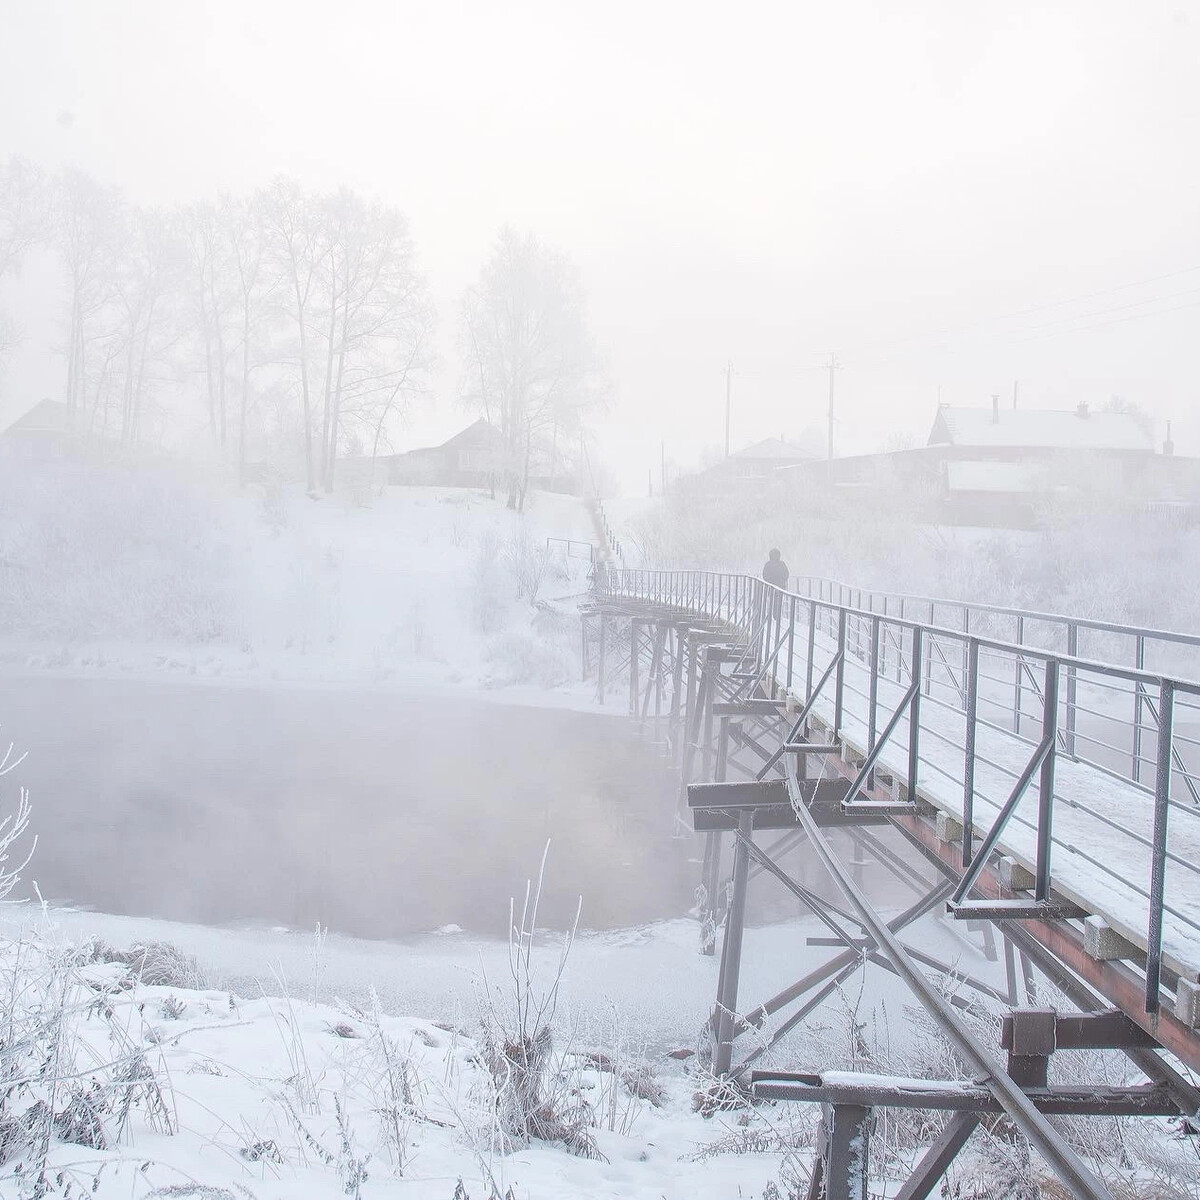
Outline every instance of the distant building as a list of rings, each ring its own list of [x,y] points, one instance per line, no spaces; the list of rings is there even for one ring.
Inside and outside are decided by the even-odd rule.
[[[44,460],[65,458],[76,447],[76,438],[72,430],[69,412],[65,403],[44,398],[0,432],[0,456]]]
[[[818,456],[802,445],[779,438],[766,438],[731,454],[701,473],[702,476],[748,481],[766,480],[781,468],[794,466],[816,461]]]
[[[944,445],[956,450],[954,457],[970,456],[976,459],[1017,461],[1068,453],[1100,454],[1142,460],[1156,451],[1151,427],[1143,417],[1129,412],[1093,411],[1083,402],[1074,410],[1004,409],[996,396],[990,409],[939,405],[927,444]]]
[[[1142,499],[1147,506],[1165,501],[1179,502],[1196,494],[1200,479],[1200,463],[1171,456],[1164,443],[1164,453],[1157,453],[1150,423],[1135,413],[1091,410],[1085,403],[1072,410],[1004,409],[995,397],[989,409],[939,405],[926,446],[891,452],[847,457],[789,466],[786,474],[834,494],[902,498],[921,507],[929,518],[953,524],[1024,528],[1036,524],[1039,510],[1048,500],[1078,492],[1096,481]]]
[[[454,487],[490,487],[498,485],[505,471],[505,449],[501,430],[482,418],[441,444],[381,457],[376,461],[386,469],[388,484]],[[530,470],[529,487],[539,490],[572,493],[576,490],[575,476],[561,463],[552,463],[543,451],[535,449]]]

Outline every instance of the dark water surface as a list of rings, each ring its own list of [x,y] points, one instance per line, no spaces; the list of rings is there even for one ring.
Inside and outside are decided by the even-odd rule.
[[[552,928],[568,925],[583,894],[582,926],[607,929],[680,914],[692,903],[697,847],[692,838],[671,838],[677,779],[625,719],[451,698],[424,699],[333,689],[248,688],[154,682],[0,678],[0,739],[29,754],[0,793],[1,812],[18,784],[30,790],[39,845],[27,875],[51,902],[80,904],[104,911],[213,923],[267,921],[308,928],[318,921],[337,931],[368,937],[391,937],[454,923],[473,931],[504,935],[510,895],[521,899],[527,877],[536,874],[546,838],[552,839],[540,924]]]

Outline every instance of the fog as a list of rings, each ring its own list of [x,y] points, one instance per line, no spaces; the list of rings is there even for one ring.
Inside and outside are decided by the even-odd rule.
[[[323,919],[299,892],[244,902],[208,871],[157,868],[204,827],[224,829],[250,861],[270,850],[223,827],[222,807],[284,826],[291,812],[382,801],[391,786],[418,812],[486,813],[518,771],[504,747],[529,736],[528,768],[550,795],[578,795],[589,831],[607,829],[633,797],[666,821],[653,755],[587,675],[578,619],[604,520],[626,563],[757,568],[768,544],[781,545],[799,574],[1190,629],[1199,618],[1185,583],[1198,559],[1191,514],[1200,495],[1186,457],[1199,438],[1192,346],[1200,252],[1195,220],[1198,23],[1184,5],[1024,4],[985,14],[935,2],[903,15],[869,4],[752,7],[736,17],[715,6],[608,7],[602,15],[563,5],[409,7],[355,0],[332,27],[322,5],[12,4],[0,57],[0,575],[7,736],[29,753],[50,891],[64,901],[206,918]],[[803,461],[923,446],[940,405],[983,410],[1121,418],[1148,466],[1113,476],[1129,446],[1051,446],[1017,507],[986,498],[955,516],[948,477],[848,479],[782,472],[744,487],[724,456],[770,436],[803,448]],[[460,867],[488,896],[371,922],[346,894],[328,902],[356,932],[481,922],[550,828],[533,798],[496,850]],[[513,734],[441,733],[414,746],[383,727],[425,696],[586,711],[561,735],[520,708]],[[598,851],[586,918],[602,926],[685,910],[686,851],[673,845],[665,881],[647,867],[632,890]],[[200,715],[214,709],[260,749],[243,795],[224,797],[219,771],[178,792],[133,768],[187,733],[196,759],[220,766],[228,749]],[[55,841],[86,813],[144,865],[123,895],[107,889],[128,864],[84,884]],[[304,736],[364,773],[310,780],[296,765]],[[276,868],[288,877],[315,869],[280,846]],[[110,739],[89,731],[93,710],[118,720]],[[150,852],[124,842],[138,828],[163,840]],[[562,851],[572,878],[586,837]],[[107,788],[88,805],[86,779],[100,773]]]
[[[1199,1195],[1193,1151],[1200,1051],[1200,409],[1195,347],[1200,298],[1200,9],[1181,2],[847,3],[411,3],[406,0],[0,0],[0,1194],[25,1197],[418,1195],[470,1200],[918,1194],[985,1197]],[[921,1113],[917,1077],[959,1109],[946,1126]],[[786,1096],[748,1068],[786,1069]]]
[[[1190,349],[1198,245],[1194,218],[1197,20],[1187,4],[1019,4],[986,11],[933,2],[901,14],[875,4],[751,6],[736,18],[715,5],[608,6],[603,13],[553,4],[405,6],[359,0],[342,7],[334,30],[322,5],[260,3],[252,5],[12,4],[0,53],[0,152],[22,154],[52,171],[74,165],[146,207],[249,194],[283,174],[320,193],[348,185],[405,213],[440,319],[433,334],[441,360],[410,444],[453,432],[460,370],[453,336],[458,305],[503,223],[532,231],[579,265],[612,383],[612,406],[596,436],[626,490],[642,490],[662,451],[683,468],[723,441],[724,367],[734,362],[734,444],[825,427],[827,355],[846,364],[837,377],[838,446],[870,451],[895,434],[923,438],[938,399],[976,404],[1018,382],[1028,404],[1064,408],[1121,394],[1173,426],[1181,449],[1195,449],[1199,435]],[[53,268],[28,265],[13,303],[28,336],[9,361],[0,415],[61,391],[61,292]]]

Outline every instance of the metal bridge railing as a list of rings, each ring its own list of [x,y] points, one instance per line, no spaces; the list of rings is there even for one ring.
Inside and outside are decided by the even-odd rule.
[[[672,608],[725,625],[742,648],[741,686],[786,689],[805,701],[805,710],[862,752],[862,764],[849,801],[873,785],[877,771],[905,784],[910,799],[919,793],[962,822],[965,876],[955,900],[964,902],[991,849],[1002,848],[1031,865],[1034,903],[1050,907],[1053,858],[1055,892],[1104,917],[1145,951],[1146,1011],[1158,1011],[1161,976],[1200,966],[1200,681],[1139,666],[1152,639],[1184,650],[1200,644],[1197,638],[983,606],[959,606],[960,627],[943,625],[943,601],[919,600],[926,608],[886,611],[858,604],[858,591],[786,592],[751,576],[720,572],[614,569],[597,582],[600,592]],[[1064,621],[1063,646],[1040,646],[996,636],[983,629],[983,614],[1021,617],[1026,635],[1036,622]],[[1128,665],[1088,659],[1076,652],[1085,629],[1130,637],[1138,644],[1137,661]]]

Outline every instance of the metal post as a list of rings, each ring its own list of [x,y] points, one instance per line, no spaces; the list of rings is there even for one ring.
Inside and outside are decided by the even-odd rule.
[[[1076,709],[1077,675],[1075,666],[1070,664],[1067,668],[1066,693],[1066,751],[1073,758],[1077,757],[1076,746],[1076,726],[1077,718]],[[1069,622],[1067,628],[1067,651],[1070,658],[1078,657],[1078,625],[1074,622]]]
[[[1023,661],[1022,656],[1018,654],[1015,660],[1015,690],[1013,724],[1013,732],[1020,735],[1023,697],[1023,683],[1022,679]],[[1024,646],[1024,616],[1018,616],[1016,641],[1019,646]]]
[[[789,601],[789,629],[787,659],[787,687],[790,693],[793,685],[793,672],[796,617],[796,597],[792,595]]]
[[[701,662],[701,689],[703,712],[701,755],[702,759],[702,777],[705,782],[712,780],[713,703],[717,693],[714,672],[719,673],[719,667],[712,662],[710,651],[707,647],[702,651]]]
[[[816,602],[809,600],[809,622],[807,646],[806,679],[805,700],[812,695],[814,668],[816,623]]]
[[[1155,784],[1155,801],[1152,843],[1151,876],[1147,949],[1145,1012],[1156,1013],[1159,1008],[1159,990],[1168,821],[1170,801],[1173,741],[1174,685],[1167,679],[1160,684],[1158,745]]]
[[[870,1130],[874,1120],[873,1109],[859,1105],[823,1103],[820,1134],[820,1167],[822,1178],[819,1195],[824,1200],[867,1200],[868,1192]]]
[[[909,715],[908,776],[909,801],[915,804],[917,799],[919,756],[920,711],[921,692],[919,688],[915,688],[910,702]],[[912,672],[914,680],[919,679],[923,657],[923,630],[919,627],[914,627],[912,633]]]
[[[874,751],[877,732],[877,708],[879,673],[879,656],[880,622],[878,616],[872,616],[870,628],[869,659],[868,735],[867,753]],[[874,787],[874,769],[867,776],[866,786],[868,790]]]
[[[686,626],[675,624],[674,629],[674,651],[672,693],[669,723],[669,736],[673,742],[677,742],[683,696],[682,692],[685,650],[685,642]]]
[[[975,788],[975,761],[976,745],[980,646],[976,637],[968,640],[968,657],[966,687],[966,716],[965,739],[962,853],[962,864],[964,869],[970,865],[972,855],[973,819],[973,807]]]
[[[834,729],[835,736],[840,734],[842,721],[844,694],[844,680],[846,633],[846,610],[840,608],[838,618],[837,649],[839,655],[835,679],[835,696]]]
[[[725,782],[727,777],[730,719],[727,715],[720,718],[714,780],[718,782]]]
[[[1040,901],[1048,899],[1050,891],[1050,866],[1052,835],[1053,797],[1057,736],[1059,681],[1059,660],[1050,658],[1046,664],[1044,690],[1043,737],[1049,744],[1040,771],[1037,837],[1037,857],[1035,869],[1035,898]]]
[[[966,678],[969,668],[970,607],[963,604],[963,631],[968,640],[964,640],[962,648],[962,671],[964,683],[962,697],[964,712],[967,706],[966,691]]]
[[[732,898],[726,920],[719,985],[717,1020],[717,1042],[713,1064],[714,1074],[723,1075],[729,1071],[732,1060],[732,1047],[738,992],[749,862],[749,843],[753,833],[753,812],[747,809],[739,815],[738,835],[735,847]]]
[[[639,714],[639,686],[640,622],[635,619],[630,621],[630,715],[636,719]]]
[[[603,706],[606,687],[606,630],[607,620],[606,615],[602,612],[599,617],[598,662],[598,703]]]
[[[1132,776],[1133,782],[1140,782],[1142,773],[1143,725],[1144,687],[1139,679],[1134,685],[1134,726]],[[1145,637],[1138,634],[1135,645],[1135,666],[1139,672],[1145,669]]]

